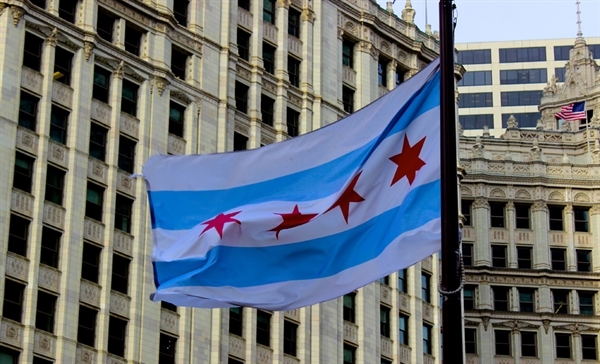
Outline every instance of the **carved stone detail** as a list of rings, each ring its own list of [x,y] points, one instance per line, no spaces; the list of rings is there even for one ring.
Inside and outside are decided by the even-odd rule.
[[[80,291],[80,301],[91,305],[95,307],[99,307],[100,303],[101,287],[95,283],[85,280],[81,280]]]
[[[175,312],[173,312],[168,310],[162,309],[161,312],[160,325],[160,329],[177,335],[179,330],[179,315]]]
[[[125,295],[115,291],[111,291],[110,300],[110,312],[125,317],[129,317],[130,308],[130,304],[131,298]]]
[[[272,362],[273,350],[270,348],[258,344],[257,347],[257,351],[256,355],[257,361],[258,364],[271,364]]]
[[[157,76],[154,76],[151,80],[151,85],[150,92],[153,93],[154,86],[156,86],[156,88],[160,97],[162,97],[163,94],[169,83],[165,78]]]
[[[49,140],[49,149],[48,160],[66,168],[67,155],[68,149],[62,144]]]
[[[69,108],[70,110],[72,107],[72,101],[73,89],[70,87],[62,83],[57,81],[53,81],[52,94],[52,100]]]
[[[393,356],[393,341],[389,338],[382,336],[381,337],[381,355],[390,358],[394,357]]]
[[[110,126],[110,119],[112,111],[112,107],[111,106],[100,101],[92,98],[91,118],[102,123],[107,126]]]
[[[12,192],[11,201],[11,210],[18,212],[30,217],[32,216],[33,203],[34,197],[26,192],[13,188]]]
[[[422,302],[422,308],[423,316],[423,320],[425,320],[431,323],[435,322],[434,321],[433,316],[434,307],[430,304],[426,302]]]
[[[121,170],[120,169],[117,173],[117,190],[121,192],[123,192],[130,195],[134,195],[134,180],[135,179],[131,178],[130,174]]]
[[[472,206],[473,209],[482,208],[489,209],[489,204],[486,198],[477,198],[473,201]]]
[[[2,319],[0,326],[0,340],[1,342],[21,348],[23,347],[23,325],[19,323],[6,319]]]
[[[101,161],[94,158],[90,157],[88,161],[88,177],[104,184],[107,184],[108,165]]]
[[[391,289],[388,285],[380,284],[380,301],[390,306],[392,305],[392,294]]]
[[[132,249],[134,237],[129,234],[117,229],[115,229],[113,238],[114,242],[113,249],[118,252],[120,252],[128,256],[132,256]]]
[[[84,238],[93,242],[103,245],[104,229],[104,225],[96,220],[85,218],[84,223]]]
[[[94,48],[95,48],[95,43],[88,41],[84,41],[84,56],[86,61],[89,61]]]
[[[120,130],[132,137],[138,139],[139,124],[139,120],[133,116],[123,112],[121,112],[120,119]]]
[[[77,345],[76,356],[76,364],[91,364],[96,362],[96,357],[97,353],[96,350],[86,346],[79,344]]]
[[[43,75],[36,71],[26,67],[22,67],[21,86],[34,92],[38,94],[42,94]]]
[[[53,335],[37,329],[36,328],[34,336],[34,346],[33,350],[35,354],[36,353],[44,355],[53,358],[55,357],[55,347],[56,337]]]
[[[245,339],[237,336],[235,335],[230,334],[229,337],[229,355],[231,355],[241,359],[245,359],[245,348],[246,346]]]
[[[170,98],[178,101],[184,104],[184,105],[188,105],[190,104],[192,100],[183,92],[176,90],[171,90],[170,93]]]
[[[58,293],[60,288],[60,280],[61,272],[56,269],[44,265],[40,265],[38,283],[39,286],[46,289]]]
[[[5,269],[6,271],[6,275],[16,278],[23,281],[27,281],[27,276],[29,268],[29,262],[26,258],[16,254],[9,252],[8,251],[6,259],[6,265]]]
[[[343,339],[351,343],[358,344],[358,332],[357,334],[358,327],[354,324],[350,322],[346,321],[344,321],[343,326]]]
[[[185,150],[186,142],[185,140],[177,136],[170,134],[168,136],[168,146],[167,150],[169,154],[177,155],[181,155],[185,154]]]
[[[64,229],[64,220],[65,210],[63,207],[47,201],[44,202],[44,207],[43,222],[50,225],[54,226],[60,229]]]
[[[11,5],[10,8],[13,20],[13,26],[18,27],[20,21],[23,17],[25,13],[24,9],[20,7],[15,5]]]
[[[17,136],[16,147],[25,150],[33,154],[37,154],[37,150],[39,138],[37,134],[28,129],[19,126],[17,129]]]

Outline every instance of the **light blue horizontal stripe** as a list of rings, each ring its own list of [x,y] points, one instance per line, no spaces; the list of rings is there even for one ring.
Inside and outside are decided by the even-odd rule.
[[[316,279],[332,276],[347,269],[369,261],[379,256],[390,243],[401,234],[415,229],[439,217],[441,213],[440,198],[440,179],[428,184],[420,186],[409,193],[402,205],[373,218],[362,225],[344,232],[304,242],[266,247],[247,248],[223,246],[218,246],[210,250],[205,257],[193,258],[168,262],[154,262],[155,279],[158,284],[157,290],[176,287],[197,286],[220,287],[224,286],[239,287],[249,287],[288,281]]]
[[[355,171],[359,170],[383,140],[407,128],[414,119],[439,105],[439,72],[410,100],[402,108],[379,137],[369,141],[362,147],[331,161],[310,169],[262,182],[224,190],[198,191],[148,191],[152,216],[152,227],[167,230],[187,230],[221,213],[242,205],[256,204],[274,200],[299,202],[318,200],[339,191]],[[438,119],[432,127],[438,127]]]

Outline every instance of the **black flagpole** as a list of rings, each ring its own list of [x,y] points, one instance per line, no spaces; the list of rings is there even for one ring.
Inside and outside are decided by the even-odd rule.
[[[458,195],[457,190],[457,160],[454,69],[453,8],[452,0],[440,0],[439,5],[440,27],[441,97],[441,119],[440,123],[441,141],[441,232],[442,243],[441,257],[442,261],[441,276],[441,290],[448,292],[457,290],[461,283],[461,273],[459,253]],[[445,364],[464,363],[463,344],[463,323],[461,302],[462,290],[457,293],[445,296],[442,309],[442,319],[443,341],[442,359]]]

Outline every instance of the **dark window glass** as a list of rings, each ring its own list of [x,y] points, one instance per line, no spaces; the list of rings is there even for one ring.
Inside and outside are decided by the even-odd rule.
[[[462,243],[462,251],[463,265],[466,266],[473,266],[473,244],[466,243]]]
[[[380,364],[391,364],[394,363],[390,360],[386,360],[388,359],[381,358],[381,360]]]
[[[517,291],[519,291],[519,296],[520,312],[534,312],[534,294],[533,290],[527,289],[521,289],[521,288]]]
[[[242,8],[248,11],[250,11],[250,0],[238,0],[238,7]]]
[[[581,334],[582,350],[582,359],[587,360],[597,360],[597,335],[591,335]]]
[[[589,208],[585,207],[573,207],[574,219],[574,223],[575,231],[580,232],[589,232]]]
[[[105,161],[106,149],[106,145],[108,129],[105,128],[97,124],[92,122],[91,124],[89,146],[89,156],[101,161]]]
[[[511,344],[510,346],[511,333],[510,331],[502,330],[494,330],[495,342],[495,355],[505,355],[509,356],[513,354],[511,354]]]
[[[477,339],[476,334],[477,330],[474,328],[465,328],[464,334],[465,338],[465,353],[470,354],[477,354]]]
[[[552,270],[558,270],[562,271],[566,270],[566,260],[565,258],[566,250],[562,248],[551,248],[551,256]]]
[[[263,60],[265,71],[269,73],[274,74],[275,66],[275,54],[276,48],[266,43],[263,43]]]
[[[297,87],[299,87],[300,83],[300,60],[290,56],[288,56],[288,68],[289,80],[291,85]]]
[[[8,251],[22,256],[26,256],[27,251],[28,231],[30,221],[13,214],[11,214],[10,217],[9,233],[8,244]]]
[[[33,33],[26,32],[25,37],[24,52],[23,65],[31,69],[35,70],[39,72],[41,69],[41,63],[42,47],[44,40],[32,34]]]
[[[399,334],[398,339],[400,344],[407,345],[409,345],[409,317],[403,314],[399,314]]]
[[[59,255],[61,235],[63,235],[58,231],[44,226],[42,230],[41,248],[40,263],[54,268],[58,268]]]
[[[588,49],[592,52],[593,56],[594,59],[599,60],[600,60],[600,44],[588,44]]]
[[[500,63],[528,62],[546,61],[546,47],[532,47],[530,48],[513,48],[499,49]]]
[[[484,50],[471,50],[459,51],[457,57],[457,63],[465,65],[468,64],[491,64],[491,50],[489,49]]]
[[[101,248],[89,243],[84,242],[83,245],[82,263],[82,267],[81,278],[82,278],[91,282],[98,283],[100,260]]]
[[[354,90],[351,89],[343,85],[342,89],[343,93],[342,98],[344,111],[348,113],[352,113],[354,110]]]
[[[591,272],[591,250],[585,250],[577,249],[576,251],[577,263],[577,271],[587,272]]]
[[[529,229],[530,227],[530,205],[526,204],[515,204],[515,210],[516,228],[521,229]]]
[[[274,106],[275,100],[274,100],[267,96],[263,95],[261,95],[261,106],[262,122],[267,125],[272,126],[273,126],[273,122]]]
[[[77,11],[77,7],[78,1],[76,0],[59,0],[59,17],[71,23],[75,23],[75,16]]]
[[[123,80],[122,90],[121,105],[121,111],[136,117],[137,110],[137,106],[138,92],[139,86],[127,80]]]
[[[161,302],[161,308],[174,312],[177,312],[177,306],[168,302],[162,301]]]
[[[387,87],[387,71],[388,61],[381,59],[379,59],[378,64],[378,83],[380,86]]]
[[[547,83],[547,69],[525,69],[523,70],[500,70],[500,84],[519,84],[542,83]]]
[[[550,230],[561,231],[563,230],[563,211],[564,207],[562,206],[553,206],[549,205],[548,207],[549,215],[549,228]]]
[[[31,3],[41,8],[45,8],[46,5],[46,1],[44,0],[31,0]]]
[[[463,301],[464,309],[467,310],[471,310],[475,309],[475,287],[473,286],[465,286],[463,292]]]
[[[287,133],[290,137],[294,137],[299,135],[299,121],[300,113],[290,108],[287,108],[286,122],[287,126]]]
[[[182,80],[186,80],[186,69],[187,61],[189,54],[180,49],[176,47],[172,46],[171,49],[171,69],[176,77]]]
[[[169,133],[183,138],[184,128],[184,120],[185,108],[184,106],[170,100],[169,121]]]
[[[289,34],[297,38],[300,38],[300,25],[301,13],[295,9],[290,7],[288,15],[288,34]]]
[[[128,294],[128,289],[129,267],[131,260],[117,254],[113,254],[112,270],[111,287],[112,290],[125,294]]]
[[[173,3],[173,10],[174,16],[177,21],[181,26],[186,27],[188,22],[188,10],[189,2],[191,1],[185,0],[174,0]]]
[[[408,271],[407,269],[403,269],[398,271],[398,290],[401,292],[407,292],[407,283]]]
[[[124,357],[125,341],[126,333],[127,321],[110,315],[109,321],[108,336],[108,352],[117,356]]]
[[[97,18],[97,32],[100,37],[101,38],[109,42],[112,42],[113,38],[114,25],[116,17],[103,9],[99,7]]]
[[[263,20],[269,23],[274,24],[275,24],[275,14],[276,10],[275,5],[275,0],[263,0]]]
[[[556,358],[571,358],[571,334],[557,333],[555,334],[556,346]]]
[[[249,87],[237,81],[236,80],[235,87],[235,91],[236,107],[239,111],[247,114],[248,110],[247,109],[248,93]]]
[[[25,285],[9,279],[5,279],[4,290],[4,298],[3,303],[2,314],[3,318],[12,320],[17,322],[21,322],[22,312],[23,295],[25,287]]]
[[[51,294],[49,294],[43,291],[38,291],[35,326],[37,329],[51,333],[53,333],[54,327],[54,322],[55,308],[57,297]]]
[[[134,167],[134,163],[136,142],[135,141],[121,135],[119,137],[119,146],[118,167],[122,170],[133,174]]]
[[[554,313],[556,314],[560,313],[561,314],[569,314],[569,302],[568,298],[569,292],[561,290],[552,290],[553,302]]]
[[[421,288],[422,292],[421,297],[424,302],[426,302],[430,303],[431,301],[431,290],[430,283],[431,277],[429,274],[422,272],[421,275]]]
[[[537,357],[537,333],[535,332],[522,331],[520,335],[521,337],[521,355],[525,357]]]
[[[566,76],[566,69],[564,68],[555,68],[555,75],[558,82],[565,82]]]
[[[230,357],[229,356],[227,363],[228,364],[244,364],[244,362],[242,361],[237,360]]]
[[[70,86],[71,76],[71,69],[72,65],[73,53],[70,52],[60,47],[56,47],[55,54],[54,74],[53,77],[57,81]]]
[[[516,113],[502,114],[502,127],[506,129],[508,120],[511,116],[515,117],[518,123],[518,128],[533,128],[537,126],[537,122],[541,117],[541,113],[537,112],[529,112],[525,113]]]
[[[494,267],[498,267],[503,268],[507,267],[507,251],[506,246],[502,245],[493,245],[491,246],[492,252],[492,266]]]
[[[268,347],[270,346],[271,314],[261,310],[257,310],[257,320],[256,337],[257,343]]]
[[[464,222],[464,226],[472,226],[471,216],[472,214],[472,205],[473,201],[471,200],[461,200],[461,212],[464,217],[463,224]]]
[[[505,203],[501,202],[490,202],[490,226],[498,228],[506,228],[505,221]]]
[[[229,326],[229,333],[242,337],[243,335],[243,307],[230,307]]]
[[[504,287],[493,287],[494,305],[494,310],[499,311],[508,311],[508,288]]]
[[[131,226],[132,210],[133,200],[130,199],[119,194],[118,193],[116,197],[115,220],[115,228],[122,231],[129,233],[131,232]]]
[[[19,112],[18,125],[19,125],[30,130],[35,131],[36,127],[37,113],[37,107],[40,99],[26,92],[21,91],[20,95]]]
[[[285,320],[284,323],[284,336],[283,351],[284,353],[295,357],[297,354],[297,333],[298,325],[292,322]]]
[[[356,299],[356,294],[354,293],[350,293],[343,296],[343,319],[348,322],[355,323]]]
[[[343,65],[352,68],[353,66],[354,47],[354,43],[348,40],[344,39],[342,44],[343,48],[342,57]]]
[[[459,104],[459,108],[470,108],[489,107],[493,107],[493,98],[491,92],[487,93],[465,93],[460,95]]]
[[[238,28],[237,33],[237,37],[238,53],[240,58],[246,61],[249,61],[250,40],[251,34],[248,33]]]
[[[592,292],[584,292],[578,291],[579,299],[579,307],[580,315],[594,315],[594,293]]]
[[[570,45],[568,46],[554,46],[554,60],[558,61],[561,60],[569,60],[569,51],[574,47]]]
[[[458,82],[458,86],[473,86],[488,85],[492,85],[492,75],[491,71],[467,71],[464,75],[462,79]]]
[[[96,65],[94,68],[93,94],[93,98],[105,103],[109,103],[109,95],[110,77],[111,73],[107,70]]]
[[[389,285],[389,275],[387,276],[385,276],[379,279],[379,282],[382,284],[390,286]]]
[[[540,104],[542,95],[542,91],[514,91],[512,92],[501,92],[501,106],[523,106],[532,105],[536,106]]]
[[[390,308],[389,308],[385,306],[380,306],[380,334],[385,337],[389,338],[390,336],[390,324],[391,326],[390,319]]]
[[[80,304],[79,309],[78,329],[77,336],[77,342],[91,347],[95,347],[95,336],[96,320],[98,312],[99,311]]]
[[[532,248],[530,247],[517,247],[517,258],[518,268],[523,269],[531,269],[532,267]]]
[[[139,56],[140,44],[141,43],[142,31],[127,22],[125,32],[125,50],[130,53],[135,54],[133,55]]]
[[[175,352],[176,348],[177,338],[160,332],[159,353],[159,364],[175,364]]]
[[[432,353],[432,326],[425,324],[423,324],[423,353],[431,355]]]
[[[395,73],[395,84],[398,85],[402,84],[404,82],[406,75],[407,71],[399,67],[397,67]]]
[[[45,200],[54,203],[58,205],[62,205],[63,197],[63,192],[65,172],[62,170],[54,167],[48,164],[47,170],[46,181],[45,196]]]
[[[69,111],[66,110],[52,104],[51,113],[50,139],[62,144],[66,144],[67,132],[67,128],[69,115]]]
[[[13,181],[13,187],[26,192],[31,193],[32,180],[33,174],[33,169],[34,159],[22,153],[16,152],[15,155],[15,161]]]
[[[54,364],[54,362],[53,361],[44,359],[40,357],[34,356],[33,359],[32,364]],[[4,363],[3,361],[2,363]]]
[[[93,183],[89,182],[87,183],[86,202],[85,216],[94,219],[98,221],[102,221],[103,200],[104,188],[101,187]]]
[[[249,138],[239,133],[235,132],[234,133],[234,151],[238,151],[247,150],[248,139]]]
[[[480,114],[478,115],[459,115],[459,121],[462,126],[464,130],[483,129],[484,126],[488,126],[489,128],[493,128],[493,114]]]
[[[346,344],[344,344],[343,351],[343,364],[355,364],[356,362],[356,356],[355,351],[356,353],[356,348],[350,345]]]

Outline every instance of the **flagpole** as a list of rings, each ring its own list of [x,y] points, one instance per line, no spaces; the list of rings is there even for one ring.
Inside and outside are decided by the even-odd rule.
[[[443,331],[442,354],[443,363],[464,363],[463,342],[463,324],[461,298],[463,293],[459,288],[461,284],[461,278],[458,213],[457,170],[457,154],[455,100],[453,18],[452,19],[453,5],[452,0],[440,0],[439,4],[440,28],[441,98],[441,116],[440,121],[441,143],[441,235],[441,257],[442,261],[441,276],[441,290],[446,292],[459,291],[453,294],[444,295],[442,311],[442,327]]]

